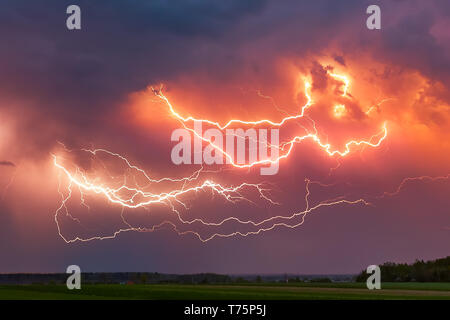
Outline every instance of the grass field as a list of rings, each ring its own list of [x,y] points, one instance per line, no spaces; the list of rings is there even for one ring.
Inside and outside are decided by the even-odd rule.
[[[0,286],[0,299],[42,299],[71,300],[82,299],[86,300],[99,299],[165,299],[178,300],[187,299],[220,300],[259,299],[278,300],[324,299],[450,299],[450,283],[382,283],[382,290],[368,290],[363,283],[317,283],[283,284],[276,283],[272,284],[266,283],[262,284],[192,285],[166,284],[130,285],[103,284],[82,286],[81,290],[69,290],[63,285],[8,285]]]

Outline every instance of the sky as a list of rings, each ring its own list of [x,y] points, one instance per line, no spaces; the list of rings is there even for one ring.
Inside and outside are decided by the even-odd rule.
[[[329,0],[307,1],[121,1],[1,0],[0,5],[0,205],[0,272],[65,272],[67,265],[78,264],[82,271],[142,271],[174,273],[216,272],[221,273],[289,273],[306,274],[357,273],[372,264],[441,258],[450,254],[450,90],[450,4],[446,1],[337,1]],[[173,130],[193,127],[193,122],[180,120],[190,117],[209,120],[203,130],[238,119],[230,128],[275,129],[266,122],[255,126],[247,123],[264,119],[277,123],[295,115],[280,128],[280,143],[310,134],[303,140],[288,144],[293,149],[280,160],[276,175],[260,175],[260,164],[245,168],[223,165],[174,164],[171,158]],[[81,9],[81,30],[66,29],[66,7],[76,3]],[[381,30],[368,30],[366,7],[376,3],[381,9]],[[336,150],[343,154],[349,141],[365,141],[371,144],[351,144],[346,155],[328,153]]]

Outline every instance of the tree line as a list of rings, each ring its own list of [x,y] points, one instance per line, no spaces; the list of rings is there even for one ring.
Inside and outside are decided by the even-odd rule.
[[[450,282],[450,256],[443,258],[429,261],[417,260],[413,264],[387,262],[379,266],[381,271],[381,282],[411,282],[415,281],[420,282]],[[356,278],[356,282],[365,282],[369,276],[364,269]]]

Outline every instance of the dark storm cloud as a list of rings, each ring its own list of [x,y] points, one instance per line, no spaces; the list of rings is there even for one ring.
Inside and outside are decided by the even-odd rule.
[[[266,70],[281,56],[294,60],[321,54],[323,49],[335,46],[340,52],[327,52],[343,65],[364,50],[371,51],[376,59],[399,68],[414,68],[439,81],[445,81],[450,75],[449,56],[430,32],[437,15],[447,19],[450,15],[450,1],[374,1],[346,0],[284,1],[206,0],[198,1],[118,0],[96,1],[36,0],[2,0],[0,4],[0,112],[5,110],[14,115],[14,144],[25,159],[29,159],[39,154],[48,158],[48,150],[59,140],[65,143],[97,143],[100,135],[106,136],[104,147],[119,152],[116,145],[120,139],[127,148],[127,155],[138,149],[160,158],[162,154],[149,149],[148,136],[144,142],[130,138],[130,128],[116,128],[102,117],[115,110],[130,93],[141,90],[151,83],[169,81],[181,75],[194,74],[200,71],[215,79],[225,78],[230,73],[243,71],[242,81],[246,82],[245,69],[250,64],[257,70]],[[418,202],[424,195],[409,197],[404,208],[370,208],[370,217],[348,209],[330,215],[311,215],[311,224],[301,232],[304,245],[299,246],[298,233],[284,230],[246,239],[236,238],[200,246],[198,242],[186,237],[174,239],[173,233],[126,235],[120,241],[84,243],[67,246],[57,235],[49,209],[57,203],[42,203],[43,196],[35,195],[38,201],[26,201],[19,193],[15,202],[8,197],[0,206],[0,234],[3,246],[0,271],[62,271],[69,260],[86,266],[86,270],[162,270],[166,272],[203,272],[207,269],[222,272],[335,272],[359,271],[360,266],[374,262],[369,254],[362,258],[354,252],[378,252],[380,256],[375,263],[397,256],[413,260],[420,254],[435,255],[447,249],[448,238],[441,235],[431,237],[421,226],[431,226],[429,216],[420,213],[430,211],[439,218],[437,226],[448,225],[446,207],[432,208],[411,204],[411,199]],[[382,31],[370,31],[365,28],[365,9],[371,3],[380,3],[382,10]],[[71,4],[80,4],[82,11],[82,31],[68,31],[65,26],[66,7]],[[298,205],[299,197],[289,179],[304,181],[285,171],[286,196]],[[313,72],[315,88],[327,85],[323,70],[317,64]],[[31,185],[26,171],[22,183],[14,182],[8,195],[24,186]],[[420,218],[416,224],[400,211]],[[14,209],[21,218],[16,221],[8,212]],[[405,243],[392,243],[400,234]],[[33,194],[43,186],[35,181]],[[23,163],[8,153],[7,157],[17,163]],[[270,71],[257,76],[272,77]],[[10,166],[9,161],[3,161],[0,165]],[[383,221],[375,219],[385,213]],[[443,121],[434,115],[434,122]],[[391,222],[386,230],[385,220]],[[317,170],[314,165],[307,172]],[[411,14],[404,13],[415,8]]]
[[[115,141],[114,135],[125,137],[130,132],[119,132],[104,121],[105,117],[126,99],[129,94],[143,89],[149,84],[167,81],[180,75],[204,71],[214,77],[225,77],[230,73],[237,72],[250,62],[266,67],[287,50],[297,54],[321,49],[327,42],[318,37],[323,28],[330,28],[344,18],[355,1],[338,4],[326,1],[308,2],[288,1],[283,3],[266,1],[143,1],[66,1],[50,0],[42,1],[7,0],[2,2],[0,14],[0,37],[4,44],[0,54],[0,98],[7,101],[20,101],[21,106],[11,111],[21,115],[22,126],[27,129],[18,133],[18,138],[31,144],[29,155],[38,151],[44,155],[58,139],[67,142],[73,140],[90,141],[101,132]],[[70,4],[80,4],[82,17],[82,31],[68,31],[65,25],[66,7]],[[262,43],[266,49],[252,48],[251,58],[245,57],[239,49],[268,36],[276,43]],[[308,29],[298,27],[298,24],[310,25]]]
[[[238,63],[237,48],[273,31],[278,26],[301,20],[311,24],[311,29],[290,27],[288,32],[278,38],[282,46],[268,51],[281,53],[286,47],[305,50],[305,41],[315,38],[322,26],[331,25],[339,19],[354,2],[339,5],[325,1],[315,3],[287,2],[275,7],[265,1],[181,1],[177,2],[157,1],[109,1],[105,2],[79,1],[27,1],[15,0],[2,3],[0,34],[3,42],[8,44],[0,54],[3,73],[3,92],[11,94],[28,92],[38,99],[58,100],[58,105],[48,107],[62,109],[61,102],[74,110],[71,117],[81,109],[92,112],[100,102],[107,106],[123,95],[143,88],[151,82],[169,78],[183,72],[200,68],[227,69],[227,63]],[[65,26],[66,6],[74,3],[79,4],[82,9],[82,31],[68,31]],[[246,19],[254,18],[254,24],[242,26]],[[327,19],[317,19],[320,13],[324,14]]]
[[[346,64],[345,60],[343,56],[336,55],[333,57],[335,61],[344,66],[346,66]]]
[[[238,1],[124,1],[114,0],[101,2],[44,0],[39,1],[9,0],[2,2],[0,37],[5,44],[0,53],[0,65],[2,72],[0,91],[2,97],[25,98],[27,105],[48,121],[55,118],[68,129],[88,131],[91,122],[98,130],[97,118],[115,107],[131,92],[141,90],[151,83],[169,80],[180,74],[205,70],[213,76],[221,77],[241,69],[250,62],[255,63],[255,68],[267,67],[278,56],[289,54],[295,56],[319,52],[333,41],[346,40],[347,28],[356,48],[370,39],[369,45],[378,48],[380,59],[393,60],[400,65],[421,69],[434,78],[447,78],[450,70],[448,57],[429,32],[436,14],[435,7],[444,15],[448,14],[449,3],[437,2],[401,18],[393,25],[386,21],[381,32],[374,33],[365,29],[365,10],[367,3],[363,1]],[[68,31],[65,26],[65,10],[68,4],[79,4],[82,10],[82,31]],[[239,49],[243,46],[249,46],[263,38],[260,47],[253,48],[252,58],[245,57]],[[388,12],[392,1],[380,1],[383,12]],[[345,63],[343,55],[335,55],[337,63]]]
[[[3,44],[0,54],[0,98],[5,101],[0,108],[9,106],[11,100],[19,106],[9,111],[20,115],[21,127],[26,128],[17,133],[17,139],[28,142],[29,156],[34,153],[47,154],[48,150],[59,139],[65,142],[78,139],[91,141],[98,133],[111,134],[127,135],[104,123],[105,114],[113,111],[130,93],[144,89],[147,85],[174,77],[182,72],[193,71],[200,67],[207,68],[213,64],[222,66],[225,43],[213,50],[202,47],[219,44],[225,34],[244,18],[258,13],[265,7],[265,1],[184,1],[174,2],[160,1],[109,1],[105,2],[48,0],[35,2],[16,0],[2,2],[0,14],[0,34]],[[68,31],[65,24],[66,7],[70,4],[79,4],[82,12],[82,31]]]
[[[448,80],[450,72],[450,58],[443,47],[437,43],[437,41],[430,32],[432,27],[435,22],[435,15],[425,10],[413,15],[404,17],[398,24],[386,31],[383,38],[382,50],[386,53],[382,56],[403,66],[414,69],[415,68],[420,70],[427,76],[433,79]]]
[[[226,32],[245,17],[256,13],[264,8],[265,1],[181,1],[170,4],[166,1],[109,1],[105,2],[79,1],[15,1],[2,2],[0,37],[4,44],[0,53],[0,67],[2,74],[0,81],[0,96],[7,101],[22,101],[23,109],[11,111],[23,114],[23,127],[28,128],[19,133],[21,140],[28,141],[35,146],[34,151],[40,150],[45,154],[58,138],[64,141],[80,139],[86,140],[100,132],[111,130],[104,122],[105,113],[112,112],[130,93],[144,89],[147,85],[173,77],[180,73],[194,70],[200,66],[207,68],[211,60],[222,60],[221,50],[203,50],[202,45],[219,42]],[[82,31],[68,31],[65,25],[67,4],[79,4],[82,11]],[[121,134],[113,129],[112,134]]]
[[[221,71],[239,68],[242,61],[238,51],[239,47],[266,35],[277,34],[260,54],[276,56],[288,52],[300,54],[310,51],[318,51],[334,39],[339,39],[341,25],[355,25],[360,32],[366,32],[364,24],[366,3],[359,1],[287,1],[281,3],[277,1],[142,1],[60,1],[54,0],[38,1],[8,0],[2,2],[0,37],[6,45],[0,54],[0,64],[2,68],[2,95],[31,95],[36,103],[43,102],[44,108],[48,108],[71,121],[84,120],[102,112],[104,108],[110,108],[130,92],[140,90],[150,83],[171,78],[180,73],[203,69]],[[430,10],[422,10],[411,16],[407,16],[381,33],[380,51],[386,52],[383,56],[405,65],[421,67],[436,75],[447,76],[450,67],[448,58],[429,32],[435,14]],[[70,4],[79,4],[82,9],[82,31],[68,31],[65,27],[65,8]],[[442,14],[448,14],[450,5],[439,0],[436,4]],[[389,10],[390,1],[380,1],[382,9]],[[336,61],[345,65],[344,57],[335,55]],[[353,40],[357,43],[365,41],[366,34]],[[425,60],[429,54],[434,59]],[[252,24],[244,24],[252,18]]]
[[[114,1],[102,2],[82,1],[76,2],[82,9],[82,31],[68,31],[65,26],[67,1],[16,1],[3,2],[0,16],[3,27],[0,32],[2,41],[8,44],[0,54],[1,63],[4,70],[3,87],[5,92],[16,94],[26,91],[39,99],[64,101],[65,106],[48,106],[52,108],[71,108],[75,109],[71,116],[81,109],[92,111],[95,102],[106,105],[128,92],[142,89],[150,82],[160,80],[162,76],[167,77],[174,73],[193,68],[200,64],[205,56],[200,56],[196,49],[203,41],[218,41],[224,33],[245,16],[256,13],[264,7],[264,1],[180,1],[175,4],[164,1]]]
[[[342,54],[331,52],[338,63],[345,64],[345,53],[353,52],[367,45],[379,51],[377,59],[395,62],[400,66],[417,68],[436,80],[448,79],[450,72],[449,58],[430,33],[437,7],[441,15],[448,15],[450,5],[445,2],[430,2],[429,6],[402,17],[394,24],[386,22],[381,32],[368,31],[365,27],[365,9],[370,2],[358,1],[239,1],[125,1],[113,0],[100,2],[44,0],[39,1],[7,0],[2,2],[0,37],[4,44],[0,53],[0,95],[1,99],[22,101],[24,110],[15,111],[23,115],[26,130],[20,133],[22,140],[30,141],[44,151],[58,139],[65,141],[79,138],[83,141],[99,132],[112,135],[128,135],[104,123],[104,117],[124,101],[129,94],[143,89],[149,84],[168,81],[180,75],[202,71],[221,79],[250,65],[254,65],[254,70],[270,69],[270,65],[280,56],[304,57],[309,54],[319,53],[333,42],[342,47]],[[68,31],[65,26],[66,7],[70,4],[79,4],[82,10],[82,31]],[[389,12],[390,5],[402,2],[380,1],[381,9]],[[315,86],[320,87],[319,74],[315,74]],[[49,128],[55,129],[52,123],[60,130],[51,133]],[[269,70],[259,76],[271,75]]]

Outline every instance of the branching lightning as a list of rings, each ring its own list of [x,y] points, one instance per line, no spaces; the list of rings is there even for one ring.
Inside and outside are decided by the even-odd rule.
[[[162,92],[162,85],[158,90],[152,87],[151,90],[157,97],[164,101],[168,108],[171,115],[181,122],[184,128],[192,132],[195,136],[214,148],[226,157],[228,163],[237,168],[247,168],[259,165],[278,162],[288,157],[296,144],[308,139],[310,139],[317,143],[327,154],[331,156],[338,155],[343,157],[350,153],[350,147],[364,145],[372,147],[378,147],[387,136],[387,123],[383,123],[381,132],[374,135],[367,140],[351,140],[346,143],[344,150],[333,149],[330,143],[325,143],[319,138],[314,120],[313,122],[315,131],[314,133],[307,132],[305,135],[293,137],[290,141],[281,144],[282,154],[275,158],[269,159],[262,159],[245,164],[237,164],[232,155],[227,152],[216,144],[210,139],[205,138],[197,133],[195,130],[187,126],[186,123],[197,121],[214,126],[221,130],[225,129],[236,123],[249,126],[255,126],[265,124],[274,127],[280,127],[289,121],[303,118],[307,109],[313,105],[313,100],[308,90],[311,88],[311,84],[306,79],[304,92],[307,102],[300,109],[300,113],[296,115],[288,116],[277,122],[272,121],[268,119],[262,119],[254,121],[245,121],[238,119],[233,119],[222,125],[217,122],[211,121],[207,119],[200,119],[192,116],[184,117],[178,112],[175,109],[167,97]],[[335,78],[342,82],[344,87],[342,96],[346,97],[350,82],[347,76],[329,73],[331,77]],[[377,137],[379,137],[377,142],[371,142]],[[338,105],[344,108],[346,106]]]
[[[106,155],[122,163],[127,171],[132,173],[132,179],[127,178],[126,174],[116,177],[110,176],[109,179],[97,176],[93,177],[77,165],[66,166],[63,157],[52,154],[53,164],[67,182],[67,188],[63,190],[60,183],[58,190],[61,197],[61,202],[54,215],[59,234],[65,242],[100,240],[115,238],[118,234],[131,231],[150,232],[168,225],[179,234],[193,234],[203,243],[215,238],[256,235],[280,227],[295,228],[303,224],[307,215],[321,208],[339,205],[371,205],[363,198],[350,199],[340,196],[313,204],[310,199],[310,185],[317,185],[324,188],[329,186],[316,181],[305,179],[304,209],[287,215],[277,215],[257,221],[231,216],[215,222],[199,218],[185,219],[177,206],[188,209],[184,198],[208,191],[231,203],[242,201],[255,203],[244,194],[246,190],[253,190],[260,199],[271,206],[276,206],[280,204],[271,198],[270,190],[266,184],[244,182],[235,186],[226,186],[211,179],[203,179],[203,174],[207,172],[203,167],[187,176],[179,178],[153,178],[143,169],[133,164],[125,156],[103,149],[81,149],[85,153],[91,155],[96,161],[100,162],[97,156],[101,154]],[[236,168],[247,168],[269,163],[274,163],[289,157],[295,145],[305,140],[311,140],[331,157],[337,156],[338,167],[331,169],[336,170],[340,165],[339,159],[347,155],[358,146],[379,147],[388,135],[387,122],[384,122],[380,132],[376,133],[366,140],[348,140],[342,150],[336,149],[329,143],[323,142],[318,134],[315,123],[306,113],[314,104],[310,91],[312,85],[305,79],[304,90],[306,101],[297,115],[289,115],[278,121],[263,119],[252,121],[246,121],[239,119],[232,119],[223,124],[210,120],[181,115],[163,93],[163,87],[151,89],[154,95],[163,101],[168,108],[169,114],[177,120],[186,128],[205,143],[212,146],[227,158],[230,165]],[[314,133],[303,127],[306,132],[280,144],[281,153],[277,158],[259,160],[244,164],[237,164],[232,156],[212,141],[199,134],[188,125],[198,121],[223,130],[237,124],[254,127],[263,125],[280,128],[286,123],[306,117],[313,123]],[[59,217],[64,214],[79,223],[79,219],[69,214],[68,203],[72,197],[74,188],[78,189],[81,199],[81,205],[89,209],[85,199],[86,195],[94,195],[121,209],[121,217],[125,226],[108,235],[87,237],[77,236],[70,238],[63,234]],[[150,227],[134,226],[125,218],[124,210],[144,208],[162,204],[170,208],[175,220],[167,219]],[[328,72],[330,76],[342,84],[342,97],[347,97],[350,81],[346,76]],[[392,196],[398,194],[406,182],[414,180],[437,179],[448,179],[448,176],[437,178],[428,177],[406,178],[394,192],[384,194],[383,196]],[[247,228],[243,231],[220,231],[221,227],[230,223]],[[335,116],[340,117],[345,111],[345,105],[341,104],[333,107]],[[212,229],[206,236],[194,227],[198,225]],[[367,110],[367,114],[389,99],[385,99]],[[161,191],[161,185],[165,185],[168,191]],[[258,93],[261,97],[273,99]],[[138,179],[145,182],[138,184]],[[119,181],[112,184],[110,180]]]

